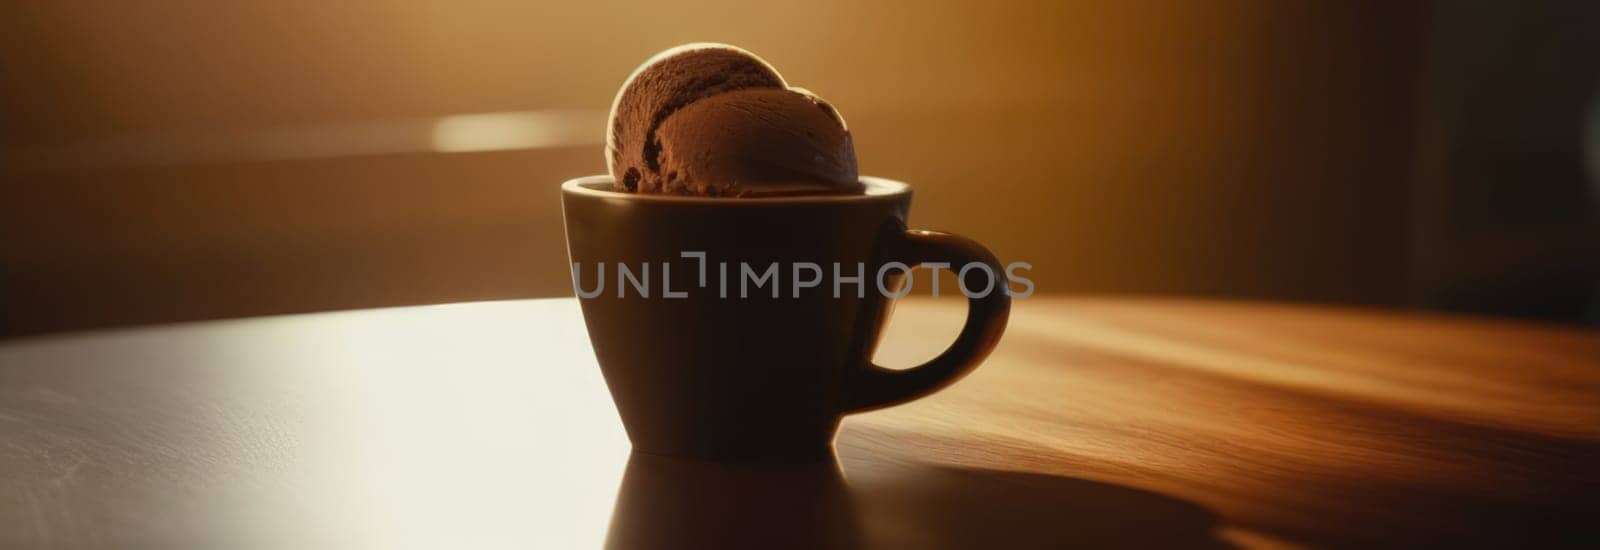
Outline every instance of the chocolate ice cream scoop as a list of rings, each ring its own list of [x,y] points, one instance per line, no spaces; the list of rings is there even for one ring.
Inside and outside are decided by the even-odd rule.
[[[790,88],[766,62],[742,49],[716,44],[692,44],[663,51],[636,70],[621,89],[612,107],[606,160],[620,191],[707,196],[752,197],[816,194],[844,194],[861,192],[852,140],[843,120],[829,104],[804,89]]]

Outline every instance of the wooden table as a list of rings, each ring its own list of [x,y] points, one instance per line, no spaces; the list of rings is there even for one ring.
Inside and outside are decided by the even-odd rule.
[[[1034,299],[1019,300],[1005,341],[985,366],[950,390],[905,406],[849,418],[838,440],[839,466],[742,468],[633,456],[597,370],[574,302],[566,300],[494,302],[246,319],[18,340],[0,344],[0,548],[575,548],[642,545],[692,548],[825,545],[902,548],[1414,546],[1422,543],[1487,546],[1598,540],[1593,512],[1600,481],[1600,333],[1551,326],[1358,310],[1166,300]],[[963,310],[955,299],[903,303],[886,337],[881,362],[908,364],[936,353],[955,331]]]

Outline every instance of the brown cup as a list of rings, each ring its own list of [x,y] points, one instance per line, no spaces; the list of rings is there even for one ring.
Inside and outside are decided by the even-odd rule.
[[[864,176],[865,194],[749,199],[645,195],[612,191],[611,177],[595,176],[567,181],[562,187],[568,249],[591,343],[621,418],[636,452],[725,461],[811,461],[831,457],[833,439],[842,415],[894,405],[924,396],[956,381],[977,366],[998,343],[1011,306],[1004,269],[983,245],[953,234],[905,229],[912,192],[908,184]],[[987,265],[994,283],[983,297],[969,297],[968,317],[957,339],[939,356],[911,370],[890,370],[870,363],[892,303],[905,277],[899,266],[886,270],[880,289],[879,270],[891,261],[914,267],[923,262],[947,262],[955,269],[975,261]],[[802,286],[814,273],[795,264],[808,262],[821,267],[820,285]],[[776,263],[776,281],[754,283]],[[971,269],[968,277],[984,277],[982,269]],[[967,288],[986,288],[976,281]]]

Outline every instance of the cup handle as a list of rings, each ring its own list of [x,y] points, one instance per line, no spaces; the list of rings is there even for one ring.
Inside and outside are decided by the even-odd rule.
[[[968,311],[963,328],[953,343],[937,357],[917,367],[904,370],[888,369],[871,363],[870,358],[849,372],[846,381],[845,413],[854,413],[896,405],[927,395],[954,383],[969,373],[984,360],[998,343],[1007,324],[1011,304],[1006,273],[993,254],[978,242],[953,234],[922,230],[908,230],[898,234],[900,239],[890,248],[889,259],[903,262],[912,267],[924,262],[950,262],[955,269],[974,262],[986,264],[994,275],[994,286],[982,297],[968,296]]]

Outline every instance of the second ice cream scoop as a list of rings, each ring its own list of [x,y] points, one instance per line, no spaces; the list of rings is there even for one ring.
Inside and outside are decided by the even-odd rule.
[[[671,49],[652,58],[628,79],[613,105],[607,150],[608,164],[620,190],[644,193],[734,197],[753,197],[861,193],[851,135],[834,107],[803,89],[789,88],[771,67],[753,54],[726,45],[698,44]]]
[[[860,189],[851,137],[828,105],[808,94],[788,89],[745,89],[718,95],[690,104],[670,117],[657,129],[656,137],[660,140],[659,183],[661,192],[712,196],[770,196],[850,192]]]

